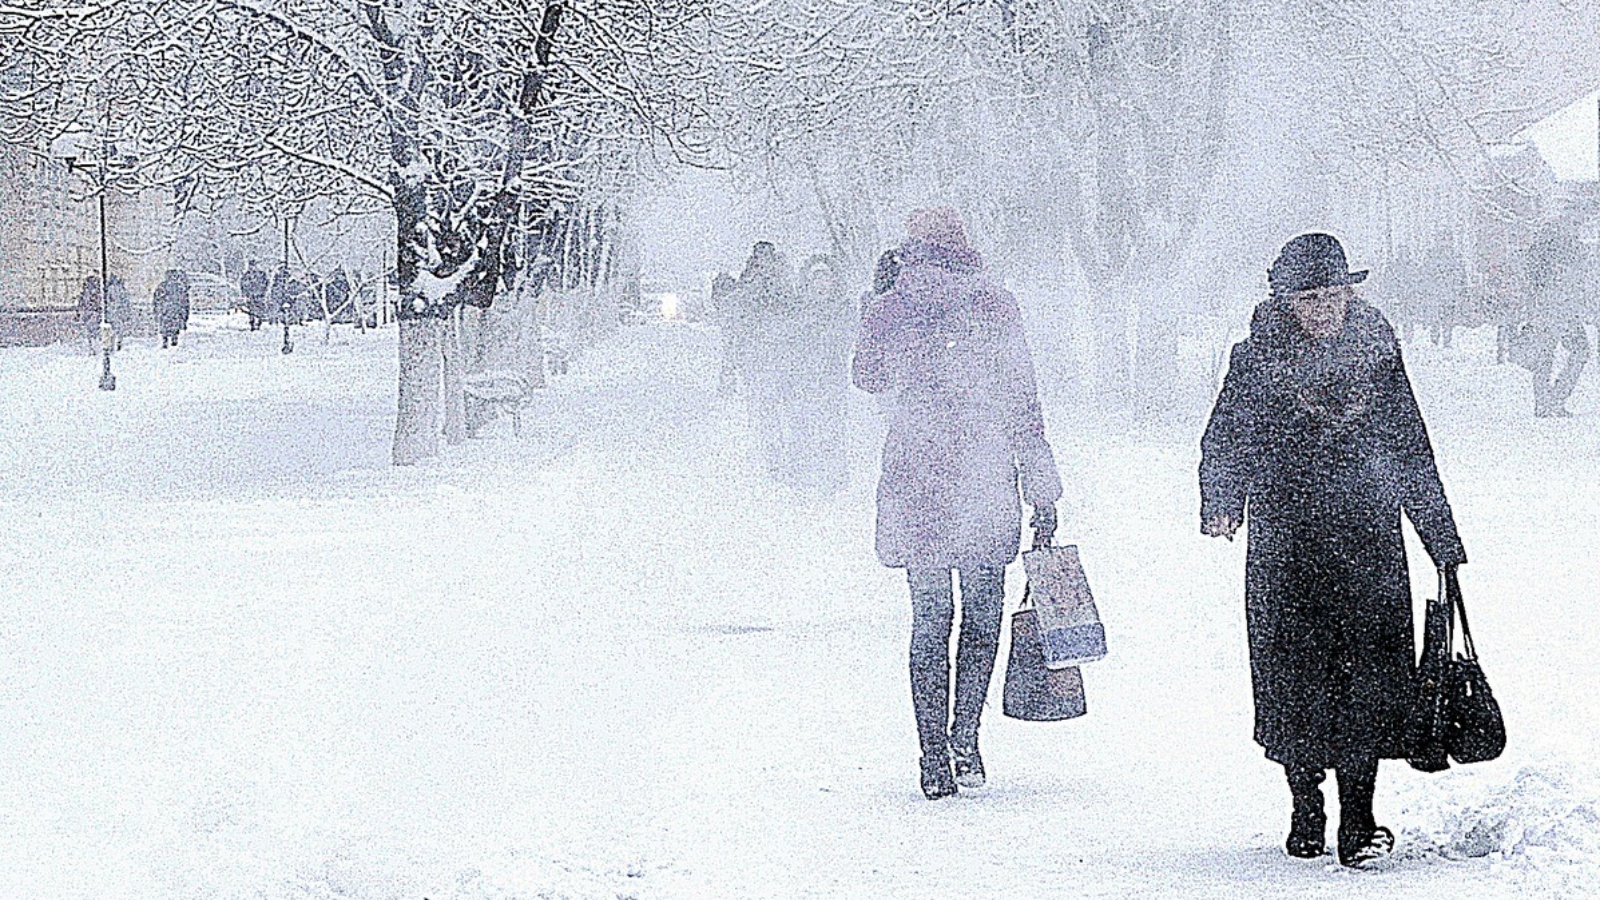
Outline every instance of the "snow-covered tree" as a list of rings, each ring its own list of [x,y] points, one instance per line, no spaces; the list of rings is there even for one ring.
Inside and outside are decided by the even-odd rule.
[[[180,0],[70,4],[25,0],[0,10],[1,66],[15,73],[0,108],[41,138],[72,129],[90,130],[126,149],[147,182],[172,187],[180,203],[195,195],[234,197],[283,216],[318,199],[345,198],[354,206],[380,204],[394,214],[401,321],[401,372],[395,460],[410,463],[436,453],[440,322],[457,304],[489,305],[497,293],[514,289],[527,242],[513,237],[584,194],[591,173],[607,171],[610,156],[664,146],[682,154],[695,152],[707,60],[697,42],[706,4],[676,0],[593,2],[494,0]]]

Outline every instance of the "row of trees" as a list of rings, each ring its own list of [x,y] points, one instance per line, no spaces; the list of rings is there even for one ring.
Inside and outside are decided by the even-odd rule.
[[[1081,315],[1090,341],[1088,375],[1106,409],[1155,411],[1171,394],[1177,354],[1176,313],[1196,305],[1196,289],[1217,288],[1216,274],[1263,266],[1261,255],[1308,221],[1337,225],[1358,197],[1375,203],[1387,187],[1419,171],[1444,172],[1491,217],[1530,216],[1529,188],[1495,169],[1491,149],[1531,119],[1527,100],[1568,89],[1543,60],[1570,58],[1561,45],[1600,26],[1595,5],[1549,0],[1464,5],[1443,0],[1190,0],[821,0],[756,4],[729,27],[729,43],[751,47],[756,64],[736,70],[730,147],[750,177],[810,199],[825,221],[837,255],[859,268],[869,263],[885,235],[880,213],[937,198],[964,208],[1002,264],[1044,272],[1046,282],[1071,284],[1082,301],[1056,315]]]
[[[703,52],[705,4],[667,0],[579,3],[554,0],[168,0],[67,3],[25,0],[0,7],[0,137],[41,151],[66,133],[87,133],[90,145],[117,158],[114,180],[100,189],[169,188],[181,208],[199,199],[226,200],[286,219],[313,202],[343,202],[350,212],[386,210],[395,224],[401,356],[395,462],[408,463],[436,454],[440,403],[441,323],[461,303],[485,307],[547,269],[539,256],[589,221],[595,193],[624,191],[652,151],[688,157],[703,151],[710,67]]]
[[[74,130],[116,149],[118,184],[170,187],[180,204],[216,197],[283,218],[315,201],[393,217],[403,320],[395,461],[411,462],[436,452],[440,324],[458,304],[485,306],[552,273],[568,284],[609,269],[629,196],[654,173],[680,162],[733,168],[749,183],[810,198],[841,261],[863,274],[884,240],[883,213],[931,197],[962,206],[1003,263],[1050,269],[1083,285],[1099,394],[1115,407],[1165,395],[1173,346],[1171,294],[1216,252],[1218,223],[1247,203],[1273,203],[1283,193],[1240,195],[1259,141],[1282,138],[1297,149],[1285,164],[1323,189],[1408,165],[1474,169],[1497,134],[1483,124],[1505,74],[1549,47],[1502,24],[1525,4],[1504,0],[1467,8],[1437,0],[404,0],[9,0],[0,7],[0,140],[35,148]],[[1543,22],[1593,15],[1557,0],[1537,0]]]

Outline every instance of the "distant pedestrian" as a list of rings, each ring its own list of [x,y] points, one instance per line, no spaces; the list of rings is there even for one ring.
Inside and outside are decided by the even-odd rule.
[[[112,325],[114,349],[120,351],[125,337],[134,331],[134,312],[130,293],[121,276],[117,274],[110,274],[106,295],[107,311],[106,319]]]
[[[759,320],[753,340],[757,363],[773,387],[766,413],[773,420],[779,446],[772,473],[780,481],[808,494],[831,495],[843,489],[848,479],[847,450],[843,429],[850,378],[849,357],[858,316],[831,257],[815,256],[803,265],[792,304],[766,310]]]
[[[270,317],[267,302],[269,284],[269,277],[256,260],[250,260],[245,271],[240,277],[240,290],[244,308],[248,317],[250,330],[255,331]]]
[[[152,304],[155,321],[162,338],[162,348],[177,347],[179,334],[186,329],[190,315],[190,292],[187,274],[183,270],[174,268],[167,271],[163,280],[154,291]]]
[[[355,313],[351,305],[351,285],[343,267],[335,269],[326,276],[321,285],[326,314],[330,323],[351,323],[356,321]]]
[[[91,275],[85,278],[77,304],[79,323],[92,348],[100,341],[100,329],[103,319],[103,306],[105,299],[99,276]]]
[[[1255,309],[1249,338],[1234,346],[1227,375],[1204,434],[1199,474],[1202,531],[1231,540],[1249,515],[1245,600],[1255,704],[1255,737],[1270,759],[1283,765],[1294,803],[1286,850],[1295,857],[1314,858],[1324,854],[1326,814],[1320,785],[1331,767],[1337,776],[1339,797],[1338,858],[1353,867],[1391,852],[1394,834],[1376,823],[1372,806],[1379,760],[1407,757],[1406,732],[1415,676],[1412,603],[1400,513],[1409,517],[1436,567],[1447,571],[1467,561],[1393,330],[1382,314],[1354,293],[1367,272],[1349,270],[1340,242],[1327,234],[1305,234],[1287,243],[1269,270],[1270,297]]]
[[[1056,527],[1055,503],[1063,493],[1054,457],[1046,440],[1033,367],[1016,298],[988,273],[979,254],[969,246],[960,216],[946,207],[915,211],[907,222],[909,238],[897,251],[898,267],[891,288],[868,296],[852,362],[855,385],[874,394],[893,394],[893,408],[877,492],[876,551],[884,566],[907,569],[913,616],[909,667],[914,711],[921,750],[921,788],[930,801],[985,783],[985,772],[978,748],[979,723],[996,657],[1002,623],[1004,568],[1017,557],[1021,540],[1020,495],[1032,508],[1036,542],[1047,542]],[[959,575],[961,622],[953,704],[950,692],[949,642],[955,617],[952,573]]]
[[[1428,321],[1422,323],[1429,330],[1432,342],[1436,346],[1447,349],[1453,345],[1453,330],[1465,319],[1466,271],[1450,230],[1440,229],[1420,265],[1420,286],[1425,298],[1421,307],[1427,311]]]
[[[774,340],[780,331],[780,321],[793,314],[797,301],[792,267],[788,259],[769,241],[760,241],[755,244],[738,282],[736,302],[741,305],[735,312],[743,319],[734,338],[743,344],[735,348],[739,356],[739,368],[746,391],[749,416],[759,443],[762,460],[768,474],[782,480],[784,446],[783,405],[787,398]]]
[[[1534,413],[1535,417],[1567,417],[1571,415],[1565,404],[1575,388],[1591,352],[1582,314],[1588,288],[1584,283],[1586,268],[1582,244],[1564,228],[1552,228],[1540,235],[1529,248],[1527,276],[1530,293],[1528,321],[1522,325],[1517,339],[1519,360],[1533,375]],[[1563,351],[1564,355],[1557,375],[1558,354]]]

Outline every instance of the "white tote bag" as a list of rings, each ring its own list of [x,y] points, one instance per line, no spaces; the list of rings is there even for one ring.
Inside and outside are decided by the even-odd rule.
[[[1102,659],[1108,654],[1105,633],[1075,545],[1042,547],[1022,553],[1029,594],[1036,609],[1044,651],[1045,665],[1051,669],[1069,668]]]

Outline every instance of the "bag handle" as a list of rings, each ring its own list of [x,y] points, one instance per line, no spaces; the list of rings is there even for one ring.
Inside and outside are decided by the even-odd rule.
[[[1458,615],[1466,661],[1477,661],[1477,656],[1465,609],[1457,571],[1453,566],[1441,571],[1441,577],[1444,587],[1444,591],[1452,607],[1452,623]]]

